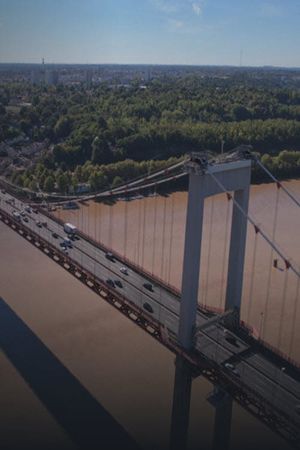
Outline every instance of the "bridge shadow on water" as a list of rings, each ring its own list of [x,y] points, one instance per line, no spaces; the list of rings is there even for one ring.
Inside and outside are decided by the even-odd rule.
[[[7,304],[4,300],[0,297],[0,346],[7,357],[43,404],[76,445],[82,449],[102,449],[109,450],[115,449],[134,450],[139,448],[130,436],[72,374],[41,341]]]

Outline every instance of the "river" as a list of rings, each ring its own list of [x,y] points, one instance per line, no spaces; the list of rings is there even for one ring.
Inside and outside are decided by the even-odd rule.
[[[173,355],[50,260],[0,222],[0,295],[13,311],[87,391],[145,449],[168,449],[175,365]],[[94,202],[77,211],[58,211],[59,216],[76,223],[81,221],[83,228],[98,239],[122,253],[177,287],[180,285],[187,193],[178,192],[166,197],[155,197],[127,202],[120,201],[112,207]],[[9,449],[75,448],[73,441],[53,412],[45,404],[41,395],[36,392],[34,383],[22,377],[12,354],[2,351],[0,358],[1,381],[0,388],[2,406],[0,410],[0,448]],[[270,252],[258,245],[254,287],[251,292],[252,304],[249,312],[249,292],[252,282],[246,277],[242,316],[273,346],[280,340],[280,348],[299,361],[299,331],[296,326],[294,338],[291,345],[291,323],[299,323],[299,308],[295,315],[294,298],[295,284],[292,275],[288,274],[288,289],[284,295],[284,316],[280,304],[284,291],[277,292],[277,284],[286,275],[279,270],[272,270],[272,290],[268,307],[267,320],[263,322],[261,314],[266,301],[266,275],[263,271],[264,263],[270,260]],[[202,286],[209,286],[200,290],[199,301],[218,308],[225,300],[218,281],[224,277],[222,265],[224,250],[222,238],[226,230],[227,203],[222,195],[207,204],[202,259],[207,270],[201,273]],[[212,389],[211,384],[201,377],[193,381],[189,442],[189,450],[210,448],[214,419],[214,409],[205,399]],[[271,448],[284,450],[289,447],[279,438],[234,403],[231,444],[231,449]],[[300,255],[296,232],[300,224],[300,214],[280,193],[280,205],[276,237],[281,246],[298,264]],[[274,214],[276,190],[272,184],[252,187],[250,211],[261,224]],[[253,246],[253,234],[250,229],[247,250],[246,275],[252,266]],[[300,197],[300,181],[292,181],[287,184]],[[124,213],[127,207],[127,240],[124,239]],[[145,223],[144,232],[136,230],[138,222]],[[208,264],[208,240],[213,253]],[[153,246],[154,225],[158,232]],[[98,448],[107,448],[100,442]],[[281,330],[279,340],[278,329],[279,325]],[[173,233],[170,239],[172,221]],[[283,318],[281,327],[279,317]],[[164,216],[168,220],[163,224]]]

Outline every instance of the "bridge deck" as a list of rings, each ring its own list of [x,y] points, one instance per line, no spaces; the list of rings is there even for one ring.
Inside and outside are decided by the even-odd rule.
[[[249,403],[256,403],[257,409],[257,415],[270,425],[272,421],[276,424],[275,429],[296,445],[300,445],[299,437],[300,421],[299,407],[300,403],[300,376],[297,370],[291,371],[277,363],[276,359],[268,358],[260,352],[259,347],[254,347],[236,334],[233,340],[228,340],[228,336],[224,332],[224,327],[215,323],[201,332],[196,336],[194,353],[199,354],[199,361],[205,361],[209,362],[210,367],[215,369],[214,374],[206,370],[205,365],[198,368],[213,381],[219,381],[215,377],[217,370],[224,384],[233,393],[239,392],[239,398],[234,397],[253,413]],[[121,281],[123,288],[116,286],[113,290],[106,285],[106,289],[110,289],[117,296],[124,297],[139,310],[150,323],[163,328],[164,332],[164,343],[171,348],[179,348],[176,343],[179,321],[179,306],[180,298],[160,285],[154,285],[151,293],[143,285],[148,279],[141,273],[128,266],[128,275],[121,274],[120,269],[124,264],[117,260],[113,262],[107,259],[103,250],[95,246],[88,240],[82,238],[73,242],[73,248],[68,251],[68,260],[79,267],[83,268],[104,286],[108,278]],[[45,217],[40,211],[36,214],[27,214],[28,223],[19,223],[15,220],[15,225],[31,232],[61,253],[60,241],[65,234],[62,226],[56,220],[46,217],[47,227],[37,227],[36,220],[45,221]],[[0,209],[2,220],[8,217],[13,221],[13,210],[22,210],[26,204],[15,198],[14,205],[7,204],[5,200],[12,198],[9,194],[0,193]],[[197,327],[208,321],[208,315],[198,310],[197,319]],[[145,308],[146,303],[151,306],[153,313]],[[52,236],[53,231],[58,234],[58,239]],[[227,363],[232,364],[235,369],[231,370]]]

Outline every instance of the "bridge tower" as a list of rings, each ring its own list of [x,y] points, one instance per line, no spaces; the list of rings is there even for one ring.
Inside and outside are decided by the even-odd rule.
[[[189,186],[185,241],[182,282],[182,295],[180,307],[179,332],[179,342],[187,350],[192,347],[193,337],[195,328],[198,299],[199,280],[204,206],[205,198],[224,192],[223,187],[233,195],[234,202],[233,206],[226,291],[225,310],[240,310],[241,301],[247,226],[247,219],[237,205],[247,212],[248,208],[251,172],[251,161],[247,156],[247,152],[239,152],[240,160],[229,159],[225,162],[210,162],[204,154],[193,154],[190,160],[186,165],[189,175]]]

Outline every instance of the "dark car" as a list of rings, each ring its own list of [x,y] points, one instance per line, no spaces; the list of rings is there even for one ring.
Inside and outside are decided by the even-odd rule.
[[[105,255],[106,258],[112,262],[116,262],[115,261],[114,255],[110,252],[107,252]]]
[[[24,218],[23,216],[23,221],[27,223],[29,222],[28,218],[25,216]]]
[[[227,342],[228,342],[232,345],[238,347],[239,347],[239,345],[237,339],[230,333],[229,332],[229,331],[225,329],[224,331],[224,335]]]
[[[144,283],[143,286],[144,288],[152,292],[153,291],[153,287],[151,283]]]
[[[143,305],[143,308],[148,312],[152,314],[154,312],[152,306],[147,302],[146,301]]]
[[[225,368],[233,374],[238,377],[240,377],[240,374],[238,370],[233,364],[229,363],[225,363],[224,366]]]
[[[113,280],[109,278],[106,280],[107,285],[108,285],[113,288],[115,288],[115,284]]]
[[[119,288],[123,288],[123,285],[121,281],[117,279],[115,280],[114,281],[115,285],[119,287]]]
[[[58,234],[54,232],[53,231],[52,236],[53,238],[57,239],[58,238]]]

